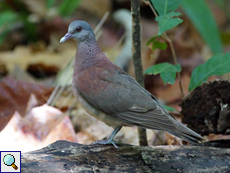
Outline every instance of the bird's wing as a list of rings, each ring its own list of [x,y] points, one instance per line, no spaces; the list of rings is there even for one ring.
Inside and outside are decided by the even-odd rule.
[[[168,113],[150,93],[146,90],[129,75],[119,68],[115,66],[110,66],[110,68],[100,67],[93,67],[82,73],[79,77],[78,92],[91,104],[98,109],[108,114],[113,115],[127,123],[139,126],[146,128],[165,130],[174,126],[174,122],[171,120],[173,119]]]
[[[185,126],[174,119],[154,97],[130,76],[116,66],[111,67],[106,69],[103,67],[93,67],[87,70],[78,76],[78,83],[77,87],[78,91],[81,95],[85,99],[96,108],[121,120],[126,123],[138,126],[144,128],[160,130],[166,131],[191,143],[196,143],[199,141],[203,141],[202,137]]]

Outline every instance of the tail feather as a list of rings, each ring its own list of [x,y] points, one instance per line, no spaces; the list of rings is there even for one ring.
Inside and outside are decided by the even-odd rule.
[[[166,131],[171,134],[184,140],[193,144],[195,144],[203,142],[204,140],[201,136],[184,125],[179,122],[166,111],[163,110],[165,109],[158,109],[158,112],[155,110],[139,113],[141,112],[131,112],[133,111],[123,112],[115,115],[123,121],[129,124],[138,126],[142,128],[153,129],[158,130],[162,130]]]
[[[169,133],[186,141],[190,143],[195,144],[199,143],[204,142],[204,138],[202,137],[198,134],[182,124],[178,122],[176,122],[177,124],[176,123],[177,127],[176,125],[177,128],[170,130],[168,130]]]

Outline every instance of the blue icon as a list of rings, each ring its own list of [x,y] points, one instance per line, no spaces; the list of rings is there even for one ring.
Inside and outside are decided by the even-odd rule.
[[[13,155],[9,154],[8,154],[4,156],[3,159],[4,164],[8,166],[12,166],[16,171],[18,168],[15,164],[15,159]]]

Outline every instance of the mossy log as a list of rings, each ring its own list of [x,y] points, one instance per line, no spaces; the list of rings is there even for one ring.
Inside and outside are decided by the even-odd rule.
[[[168,172],[192,172],[190,173],[199,172],[230,172],[230,149],[226,149],[210,147],[200,146],[165,146],[149,147],[135,146],[123,144],[119,144],[120,148],[116,149],[113,145],[84,145],[76,143],[72,143],[67,141],[58,141],[42,149],[22,154],[22,172],[44,172],[48,173],[57,172],[67,173],[72,172],[123,172],[131,173],[138,172],[161,172],[159,173]]]

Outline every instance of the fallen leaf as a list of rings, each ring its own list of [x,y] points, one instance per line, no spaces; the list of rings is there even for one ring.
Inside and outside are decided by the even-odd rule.
[[[8,77],[3,79],[0,83],[0,94],[1,92],[0,99],[0,113],[1,111],[0,118],[0,131],[3,129],[10,119],[15,112],[16,111],[23,117],[25,113],[29,111],[28,109],[27,111],[28,103],[32,93],[36,98],[36,103],[33,103],[33,107],[41,105],[45,103],[50,95],[53,89],[53,88],[40,85],[34,84],[29,83],[13,79],[13,78]],[[31,104],[29,107],[31,108]]]
[[[39,149],[46,146],[51,143],[55,142],[57,140],[68,140],[72,142],[76,142],[75,134],[71,123],[69,117],[64,114],[59,110],[53,107],[46,105],[34,108],[27,114],[23,118],[17,111],[7,125],[0,133],[0,141],[5,141],[0,143],[0,148],[3,150],[12,150],[12,149],[21,151],[26,152]]]

